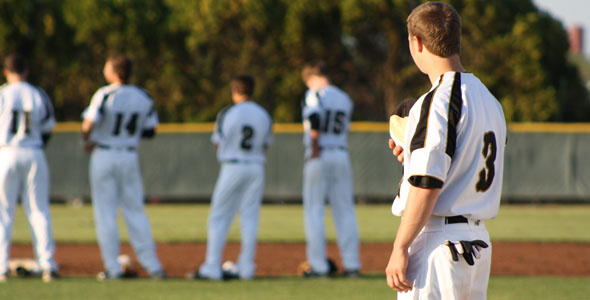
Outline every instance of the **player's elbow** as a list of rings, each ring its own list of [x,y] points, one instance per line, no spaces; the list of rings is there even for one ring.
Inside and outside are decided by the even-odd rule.
[[[51,133],[47,132],[49,133],[42,133],[42,137],[41,135],[43,147],[45,147],[49,141],[51,137]]]
[[[141,138],[148,139],[150,139],[154,137],[156,132],[155,133],[155,128],[151,128],[149,129],[145,129],[142,131]]]

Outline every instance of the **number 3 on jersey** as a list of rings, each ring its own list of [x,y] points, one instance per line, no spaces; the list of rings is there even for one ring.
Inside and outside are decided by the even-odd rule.
[[[496,138],[494,132],[490,131],[484,134],[483,139],[483,144],[482,155],[485,160],[485,167],[480,171],[479,176],[479,180],[476,184],[476,192],[484,192],[488,190],[492,183],[494,178],[495,172],[495,167],[494,163],[496,158],[497,147],[496,142]]]

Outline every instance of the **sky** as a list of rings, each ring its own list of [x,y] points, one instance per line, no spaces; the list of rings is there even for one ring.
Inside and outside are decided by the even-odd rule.
[[[566,29],[575,25],[582,26],[584,30],[583,43],[585,57],[590,57],[590,1],[586,0],[532,0],[540,10],[546,11],[554,17],[562,22]]]

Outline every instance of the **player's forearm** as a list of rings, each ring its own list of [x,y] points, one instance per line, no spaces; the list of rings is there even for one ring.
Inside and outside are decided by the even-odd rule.
[[[426,224],[431,215],[438,197],[440,193],[440,189],[425,189],[412,186],[410,189],[406,206],[404,210],[403,215],[396,237],[394,244],[394,248],[403,249],[407,250],[421,230]]]
[[[311,130],[310,134],[311,138],[312,155],[310,156],[313,158],[318,157],[320,156],[319,137],[319,131],[317,130]]]
[[[85,142],[89,140],[90,134],[93,128],[93,124],[92,122],[88,120],[84,120],[82,124],[81,134],[82,138]]]

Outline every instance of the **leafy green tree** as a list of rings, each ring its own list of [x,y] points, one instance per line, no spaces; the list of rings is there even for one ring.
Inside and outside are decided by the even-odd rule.
[[[508,121],[576,121],[589,120],[588,117],[574,115],[562,109],[566,107],[588,108],[588,95],[584,92],[579,79],[574,78],[571,65],[567,60],[568,40],[562,25],[550,16],[539,12],[530,0],[512,1],[494,1],[486,2],[475,0],[464,0],[456,4],[461,15],[464,28],[463,43],[462,49],[465,66],[477,74],[502,103]],[[565,83],[569,83],[569,88],[564,89]]]
[[[221,107],[231,103],[228,85],[231,77],[239,73],[251,73],[257,80],[255,98],[272,113],[276,122],[294,122],[300,119],[300,102],[305,91],[300,74],[302,63],[323,58],[328,64],[333,82],[348,92],[356,102],[354,120],[385,120],[398,103],[408,97],[418,97],[430,88],[429,80],[414,66],[408,50],[406,22],[407,14],[422,1],[392,0],[199,0],[32,0],[26,1],[0,0],[0,56],[17,51],[29,56],[32,67],[31,81],[45,88],[54,100],[59,121],[77,120],[95,90],[105,83],[101,73],[105,59],[110,52],[124,52],[133,58],[135,69],[132,81],[146,88],[154,99],[162,122],[212,121]],[[462,55],[465,67],[478,75],[503,104],[508,121],[588,121],[589,97],[577,69],[567,58],[567,37],[562,25],[550,16],[537,10],[531,0],[495,1],[467,0],[450,0],[461,14],[464,28]]]

